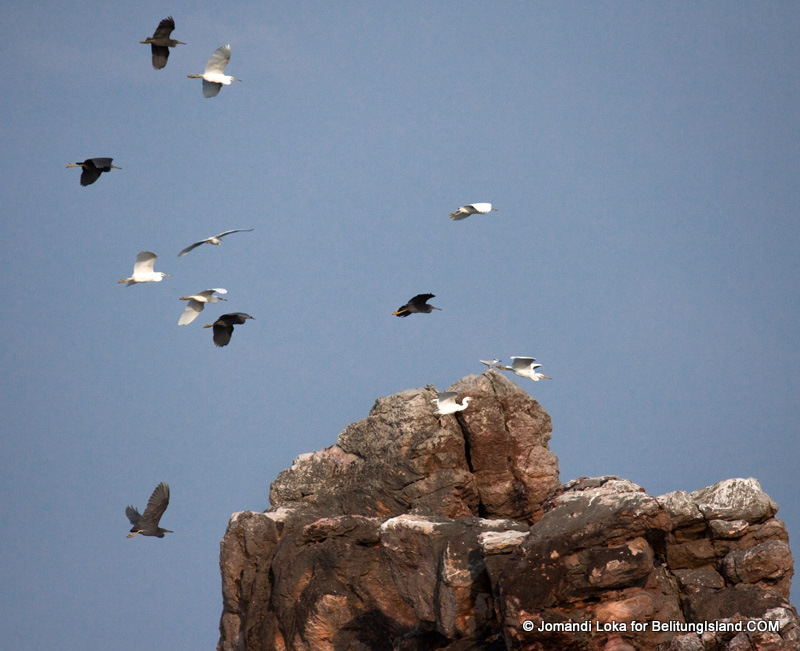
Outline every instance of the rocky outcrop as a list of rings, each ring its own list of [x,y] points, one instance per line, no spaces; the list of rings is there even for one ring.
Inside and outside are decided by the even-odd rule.
[[[269,510],[233,514],[221,546],[223,602],[219,648],[223,651],[289,649],[372,649],[425,650],[509,649],[626,651],[655,649],[672,650],[800,649],[800,621],[788,598],[793,568],[785,527],[775,516],[777,508],[754,479],[731,479],[700,491],[652,497],[631,482],[614,477],[582,478],[560,486],[556,459],[549,449],[551,420],[538,403],[495,370],[459,380],[451,389],[472,398],[468,409],[437,421],[430,400],[437,395],[432,386],[379,399],[367,418],[346,428],[331,448],[301,456],[272,483]]]

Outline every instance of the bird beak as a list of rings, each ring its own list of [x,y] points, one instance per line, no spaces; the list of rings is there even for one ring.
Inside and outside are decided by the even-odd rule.
[[[219,301],[220,300],[223,301],[227,301],[227,299],[221,297],[217,297]]]
[[[434,309],[442,311],[440,310],[442,309],[434,306],[431,306],[433,310]]]
[[[117,169],[121,169],[120,170],[123,168],[113,165],[112,163],[111,168]]]

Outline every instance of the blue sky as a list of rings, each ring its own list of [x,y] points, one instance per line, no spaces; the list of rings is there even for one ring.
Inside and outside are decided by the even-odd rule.
[[[726,478],[755,476],[780,507],[794,544],[800,532],[800,504],[797,499],[799,318],[800,8],[792,2],[626,3],[575,2],[299,3],[44,3],[0,7],[7,76],[3,104],[2,200],[5,225],[2,404],[4,420],[0,466],[4,521],[0,629],[7,648],[139,649],[134,630],[171,649],[214,648],[221,606],[217,548],[231,512],[267,508],[269,483],[296,455],[330,445],[348,423],[366,416],[376,397],[427,384],[443,389],[464,375],[482,372],[479,358],[535,355],[552,382],[518,381],[552,416],[562,479],[613,474],[638,482],[651,494],[698,489]],[[126,505],[143,506],[159,481],[170,483],[173,500],[161,523],[175,534],[127,540]],[[212,51],[229,42],[233,52],[227,73],[244,80],[205,100],[197,79]],[[165,70],[153,71],[143,40],[170,14],[180,41]],[[228,288],[228,302],[210,306],[191,326],[177,327],[184,295],[213,287]],[[144,248],[160,255],[155,268],[173,274],[157,285],[117,286]],[[225,349],[216,349],[203,325],[228,310],[252,314]],[[84,189],[66,163],[109,155],[119,167]],[[390,314],[413,295],[431,292],[442,311],[398,320]],[[255,228],[177,259],[186,245],[229,228]],[[492,202],[499,211],[453,223],[447,214],[469,202]]]

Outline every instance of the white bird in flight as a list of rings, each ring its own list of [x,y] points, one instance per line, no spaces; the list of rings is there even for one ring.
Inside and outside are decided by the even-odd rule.
[[[154,265],[157,255],[149,251],[142,251],[138,253],[135,263],[132,276],[119,280],[118,283],[127,283],[126,287],[137,283],[154,282],[160,282],[164,276],[170,275],[162,272],[153,272]]]
[[[222,288],[216,288],[212,289],[208,289],[186,297],[181,297],[180,300],[187,300],[188,302],[186,307],[178,322],[179,326],[191,323],[203,310],[206,303],[214,303],[227,300],[219,296],[214,296],[214,293],[223,294],[227,294],[227,290]]]
[[[489,368],[492,368],[496,366],[500,361],[499,359],[493,359],[491,360],[480,360],[478,361],[485,365]]]
[[[535,370],[543,365],[535,363],[535,358],[529,357],[519,357],[511,356],[512,366],[510,367],[499,365],[496,368],[503,370],[509,370],[522,377],[526,377],[536,381],[543,379],[553,379]]]
[[[178,257],[182,257],[194,249],[203,244],[221,245],[221,238],[233,233],[240,232],[249,232],[255,230],[252,228],[249,229],[235,229],[226,231],[217,235],[199,241],[192,244],[179,252]]]
[[[432,402],[436,403],[435,413],[440,426],[442,425],[441,419],[443,416],[467,409],[471,397],[463,397],[462,404],[456,403],[456,398],[459,394],[456,392],[451,392],[439,392],[436,398],[432,399]]]
[[[461,207],[450,215],[451,219],[456,220],[461,220],[466,218],[473,214],[486,214],[492,211],[497,211],[497,209],[492,207],[492,203],[473,203]]]
[[[220,91],[223,85],[229,85],[234,81],[242,81],[224,73],[225,67],[229,64],[231,52],[230,44],[220,47],[213,53],[207,63],[203,74],[197,75],[186,75],[190,78],[201,78],[203,81],[203,93],[206,98],[210,98],[216,96]]]

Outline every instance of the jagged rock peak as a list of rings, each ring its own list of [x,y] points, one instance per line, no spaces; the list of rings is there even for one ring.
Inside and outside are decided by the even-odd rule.
[[[326,513],[374,515],[389,517],[409,512],[450,517],[477,516],[488,518],[509,518],[532,523],[542,514],[541,505],[559,485],[557,460],[548,447],[552,429],[550,418],[540,405],[514,383],[494,371],[468,376],[448,388],[472,399],[467,410],[443,417],[440,426],[434,413],[435,388],[431,386],[406,391],[377,400],[368,417],[347,427],[338,437],[338,443],[320,451],[298,456],[291,468],[281,472],[271,487],[270,501],[273,506],[298,506]]]
[[[580,478],[558,487],[557,461],[548,448],[551,420],[535,400],[494,371],[462,379],[450,388],[472,399],[469,409],[445,417],[440,428],[432,411],[433,386],[378,399],[367,418],[346,428],[332,447],[302,456],[272,484],[271,507],[265,513],[242,512],[232,515],[221,545],[220,564],[224,592],[219,651],[449,650],[620,651],[795,651],[800,648],[800,621],[788,598],[793,566],[785,525],[774,517],[777,507],[754,479],[731,479],[692,493],[678,491],[654,498],[633,482],[611,476]]]

